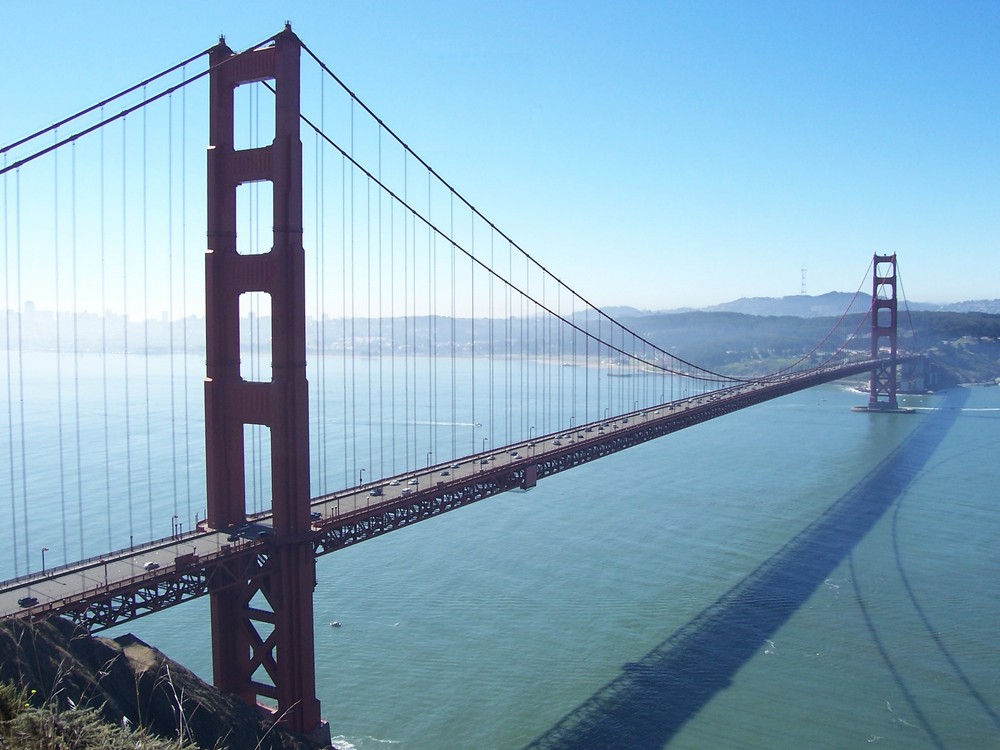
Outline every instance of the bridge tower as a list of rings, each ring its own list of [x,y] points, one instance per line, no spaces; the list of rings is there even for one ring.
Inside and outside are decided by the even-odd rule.
[[[872,411],[891,411],[898,410],[897,396],[897,290],[896,255],[881,255],[875,254],[873,264],[873,285],[871,315],[871,357],[875,358],[879,356],[885,341],[889,349],[890,357],[886,363],[872,369],[870,379],[870,396],[867,410]]]
[[[247,563],[246,556],[235,556],[210,591],[214,681],[219,688],[273,711],[275,717],[299,732],[320,734],[325,730],[315,692],[313,593],[316,578],[309,509],[308,385],[306,380],[304,251],[302,245],[302,147],[300,139],[300,42],[288,25],[269,46],[236,54],[222,40],[210,53],[210,143],[208,151],[206,286],[206,441],[208,526],[221,529],[246,525],[244,425],[263,425],[270,429],[273,531],[266,533],[263,551]],[[248,381],[241,376],[239,303],[241,294],[255,292],[270,294],[272,314],[272,373],[269,381]],[[270,146],[241,149],[234,148],[234,91],[239,85],[272,80],[275,92],[275,136]],[[240,184],[270,180],[273,190],[273,237],[268,251],[242,255],[237,249],[237,188]]]

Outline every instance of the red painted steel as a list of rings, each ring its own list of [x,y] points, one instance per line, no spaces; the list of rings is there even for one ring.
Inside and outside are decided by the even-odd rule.
[[[211,589],[211,608],[214,676],[217,686],[255,704],[262,696],[276,701],[275,716],[296,730],[310,733],[321,725],[320,706],[315,694],[314,637],[312,622],[315,563],[310,528],[310,496],[308,454],[308,385],[306,380],[304,251],[302,245],[302,149],[299,133],[299,40],[288,27],[267,47],[235,55],[222,41],[211,52],[210,146],[208,156],[208,246],[206,256],[206,303],[207,375],[205,384],[208,527],[222,529],[246,523],[244,424],[258,424],[270,427],[273,531],[250,574],[235,561],[222,563],[241,584]],[[270,382],[245,382],[240,373],[239,298],[246,292],[265,292],[272,298],[272,373]],[[275,91],[275,139],[269,146],[236,151],[233,138],[234,90],[238,85],[273,79]],[[238,253],[236,191],[239,184],[270,179],[273,186],[273,241],[269,252],[245,256]],[[259,679],[261,669],[271,684]]]
[[[881,255],[875,254],[873,264],[873,285],[871,315],[872,322],[871,337],[871,359],[878,359],[883,345],[883,340],[887,340],[889,352],[889,360],[873,368],[870,377],[870,396],[868,408],[872,410],[887,409],[894,410],[898,408],[897,397],[897,320],[896,255]]]

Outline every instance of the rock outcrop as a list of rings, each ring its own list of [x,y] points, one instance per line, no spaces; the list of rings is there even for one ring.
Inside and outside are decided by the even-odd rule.
[[[257,710],[233,696],[225,695],[164,654],[129,634],[115,639],[90,636],[64,619],[54,618],[33,623],[12,620],[0,623],[0,682],[8,682],[34,692],[33,701],[44,702],[57,710],[70,710],[78,705],[97,709],[108,723],[141,726],[162,737],[187,740],[204,749],[318,750],[321,746],[276,726]]]

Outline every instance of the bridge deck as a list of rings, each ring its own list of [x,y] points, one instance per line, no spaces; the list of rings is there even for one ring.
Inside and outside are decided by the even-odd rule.
[[[559,432],[316,498],[312,501],[313,527],[310,536],[318,556],[511,489],[532,487],[538,479],[713,418],[796,391],[870,370],[872,359],[747,383]],[[0,584],[0,619],[63,614],[97,631],[207,594],[210,587],[221,587],[253,574],[259,558],[282,541],[272,535],[270,512],[252,517],[239,529],[201,529]]]

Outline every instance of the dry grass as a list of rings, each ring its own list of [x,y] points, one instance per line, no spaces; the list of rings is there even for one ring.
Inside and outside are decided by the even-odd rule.
[[[145,750],[197,750],[196,746],[179,739],[169,740],[152,735],[140,727],[118,726],[105,723],[97,710],[73,706],[61,711],[55,701],[47,701],[37,705],[36,694],[10,684],[0,685],[0,749],[5,750],[134,750],[139,747]]]

